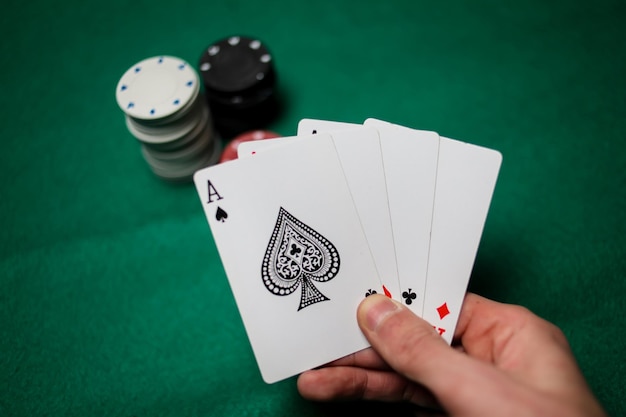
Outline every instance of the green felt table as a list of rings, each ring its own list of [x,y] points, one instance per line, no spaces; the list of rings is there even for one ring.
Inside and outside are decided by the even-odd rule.
[[[559,326],[567,336],[590,386],[611,415],[626,415],[624,296],[626,289],[626,180],[626,4],[619,1],[531,0],[511,3],[493,0],[437,2],[417,0],[355,1],[203,1],[127,0],[50,2],[7,0],[1,9],[0,176],[0,415],[46,416],[293,416],[340,415],[374,409],[385,415],[408,413],[406,407],[356,403],[314,404],[299,397],[293,378],[266,386],[260,376],[193,185],[164,183],[149,171],[115,101],[115,84],[126,69],[139,60],[156,55],[174,55],[195,64],[207,44],[233,34],[251,35],[265,41],[274,55],[283,112],[267,127],[285,136],[295,134],[298,120],[307,117],[360,123],[370,116],[500,150],[503,163],[469,286],[472,291],[500,301],[524,305]]]

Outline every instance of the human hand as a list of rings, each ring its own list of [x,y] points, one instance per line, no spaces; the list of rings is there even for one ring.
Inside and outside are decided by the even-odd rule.
[[[451,416],[480,416],[497,415],[508,416],[605,416],[604,411],[593,395],[580,371],[565,336],[557,327],[519,306],[503,304],[469,293],[465,298],[455,334],[456,348],[451,348],[430,325],[402,305],[382,295],[370,295],[358,306],[357,321],[372,347],[333,362],[319,369],[303,372],[298,379],[298,389],[302,396],[310,400],[323,401],[354,399],[386,401],[407,401],[431,409],[442,409]]]

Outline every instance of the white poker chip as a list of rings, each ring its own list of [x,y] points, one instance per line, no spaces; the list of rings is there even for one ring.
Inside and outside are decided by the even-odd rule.
[[[177,163],[185,163],[192,160],[205,151],[211,141],[216,141],[207,118],[194,128],[189,134],[191,138],[188,145],[178,149],[174,150],[161,151],[145,145],[141,146],[142,152],[146,161],[152,165],[159,165],[161,162],[166,163],[172,162]]]
[[[162,144],[166,144],[177,141],[185,136],[199,124],[205,120],[210,118],[207,106],[198,106],[185,117],[167,125],[155,127],[138,124],[133,118],[126,116],[126,125],[131,134],[140,141],[149,145],[157,146]]]
[[[187,182],[191,180],[195,172],[203,168],[216,164],[219,158],[221,147],[217,141],[210,141],[208,149],[192,161],[182,164],[168,164],[167,168],[157,164],[148,164],[153,173],[164,180],[176,182]]]
[[[131,119],[138,124],[147,127],[152,127],[159,128],[179,122],[183,118],[187,117],[194,108],[198,107],[198,102],[206,99],[200,94],[200,88],[198,88],[193,96],[186,105],[181,108],[176,112],[168,116],[152,120],[135,118],[127,115],[127,117]]]
[[[116,91],[117,103],[124,113],[133,118],[144,120],[155,120],[171,116],[188,106],[190,102],[194,100],[199,91],[199,79],[198,75],[192,66],[182,59],[170,56],[157,56],[143,60],[129,68],[119,80]]]

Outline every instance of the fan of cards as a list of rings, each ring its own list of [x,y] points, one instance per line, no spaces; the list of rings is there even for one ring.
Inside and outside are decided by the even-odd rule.
[[[303,118],[298,125],[297,136],[241,143],[238,148],[238,159],[200,170],[194,176],[195,184],[264,382],[273,383],[368,347],[356,321],[356,306],[368,295],[380,292],[400,302],[431,324],[447,342],[451,342],[483,230],[502,159],[498,151],[439,136],[436,132],[417,130],[375,119],[367,119],[363,125]]]

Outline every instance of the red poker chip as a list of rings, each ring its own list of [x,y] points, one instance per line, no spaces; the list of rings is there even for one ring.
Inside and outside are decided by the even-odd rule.
[[[225,147],[221,156],[219,163],[221,163],[232,160],[237,159],[237,149],[240,143],[250,141],[260,140],[280,137],[280,135],[274,132],[266,130],[254,130],[245,132],[237,136],[228,143]]]

